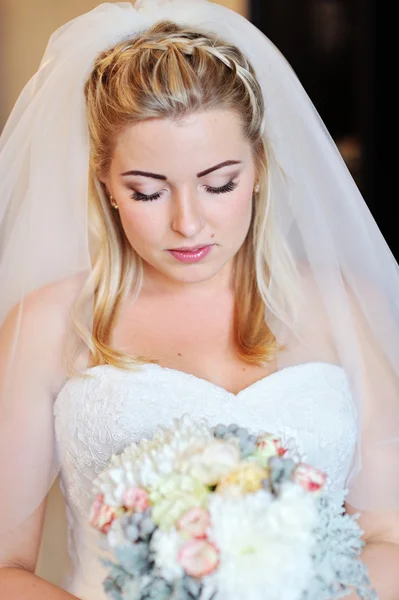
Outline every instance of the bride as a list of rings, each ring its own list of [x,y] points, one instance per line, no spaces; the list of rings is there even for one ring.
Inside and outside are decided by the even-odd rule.
[[[366,544],[362,556],[381,600],[399,598],[399,491],[397,474],[399,467],[399,269],[335,147],[294,73],[274,46],[246,19],[207,0],[142,0],[136,3],[106,3],[60,28],[51,38],[38,72],[22,92],[0,140],[0,274],[2,281],[0,351],[0,597],[10,600],[104,599],[98,533],[88,525],[93,481],[112,454],[186,413],[213,423],[235,421],[254,431],[282,432],[294,437],[307,460],[327,472],[331,488],[348,490],[346,511],[359,513]],[[57,475],[65,498],[72,569],[62,589],[34,576],[43,525],[46,495]]]

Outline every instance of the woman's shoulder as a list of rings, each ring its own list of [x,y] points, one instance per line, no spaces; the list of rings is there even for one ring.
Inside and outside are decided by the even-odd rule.
[[[16,347],[20,362],[35,361],[40,356],[40,365],[47,365],[55,373],[59,373],[63,370],[62,363],[67,337],[71,329],[71,311],[84,283],[84,277],[79,275],[50,283],[31,292],[22,298],[9,312],[0,329],[0,353],[4,356],[10,356]]]
[[[74,276],[46,284],[31,292],[22,298],[20,302],[16,303],[10,311],[5,319],[5,323],[18,319],[22,327],[26,326],[35,322],[51,324],[55,324],[58,320],[65,325],[66,318],[70,313],[73,305],[81,290],[84,283],[83,275],[79,274]]]

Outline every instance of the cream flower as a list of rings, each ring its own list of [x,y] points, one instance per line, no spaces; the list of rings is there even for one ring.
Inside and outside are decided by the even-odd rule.
[[[283,456],[287,452],[282,443],[280,438],[270,433],[265,433],[258,437],[256,445],[255,456],[263,466],[267,467],[270,458],[274,456]]]
[[[220,480],[229,474],[238,464],[240,460],[240,452],[238,446],[231,442],[226,442],[219,439],[209,443],[199,452],[186,456],[184,461],[181,466],[183,471],[187,471],[190,475],[205,484],[211,486],[218,484]]]
[[[186,456],[195,454],[202,451],[205,446],[214,440],[212,432],[206,422],[193,422],[189,417],[184,417],[173,422],[170,428],[159,428],[150,440],[142,440],[138,443],[128,446],[122,454],[111,457],[109,465],[97,478],[94,482],[94,490],[103,494],[105,503],[111,506],[123,506],[123,494],[127,489],[136,487],[145,489],[149,492],[158,487],[173,473],[180,471],[180,466]]]
[[[248,600],[248,581],[251,587],[251,600],[299,600],[312,575],[312,563],[311,554],[314,542],[313,529],[317,522],[317,506],[312,496],[294,484],[288,483],[282,489],[281,497],[276,501],[267,491],[261,491],[233,499],[214,494],[209,502],[212,524],[209,538],[220,551],[220,561],[218,569],[208,578],[207,588],[218,589],[217,600]]]
[[[225,495],[238,495],[255,492],[262,489],[262,481],[267,478],[268,472],[260,465],[256,462],[247,461],[239,464],[236,469],[231,472],[228,476],[221,480],[216,489],[217,493]]]
[[[152,506],[152,518],[155,523],[163,528],[168,528],[175,524],[185,512],[191,508],[198,507],[206,507],[210,493],[208,487],[189,476],[176,473],[164,479],[162,483],[150,493],[150,499]]]

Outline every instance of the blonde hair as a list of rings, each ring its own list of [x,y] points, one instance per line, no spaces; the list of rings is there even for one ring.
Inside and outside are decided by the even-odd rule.
[[[135,38],[123,42],[99,56],[85,88],[91,148],[89,204],[91,235],[94,244],[92,276],[79,300],[80,307],[94,288],[93,327],[91,333],[85,331],[77,317],[74,322],[91,353],[93,365],[108,363],[121,367],[128,367],[140,362],[155,362],[152,358],[127,356],[110,347],[110,336],[121,301],[129,294],[139,295],[143,279],[142,259],[134,252],[125,235],[118,216],[112,209],[103,185],[98,182],[108,173],[117,136],[127,125],[152,118],[167,118],[178,119],[195,112],[218,108],[234,110],[241,119],[244,136],[251,144],[257,178],[260,188],[254,199],[253,217],[247,237],[235,260],[236,304],[234,330],[239,356],[248,363],[259,364],[273,360],[278,349],[275,337],[265,321],[266,307],[283,318],[289,308],[289,300],[295,269],[283,239],[279,239],[273,224],[272,192],[268,175],[269,154],[262,130],[264,115],[263,95],[252,66],[238,48],[213,34],[163,20]],[[270,291],[272,250],[273,254],[273,300]]]

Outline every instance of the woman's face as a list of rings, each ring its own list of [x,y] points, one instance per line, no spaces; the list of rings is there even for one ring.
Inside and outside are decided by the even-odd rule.
[[[212,279],[215,275],[230,271],[232,260],[245,240],[251,221],[255,169],[250,145],[244,138],[239,117],[231,110],[210,110],[192,115],[182,120],[156,119],[144,121],[128,127],[118,138],[108,177],[104,182],[118,206],[119,214],[125,233],[131,245],[144,261],[144,272],[147,277],[156,277],[177,283],[197,283]]]

